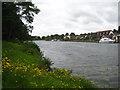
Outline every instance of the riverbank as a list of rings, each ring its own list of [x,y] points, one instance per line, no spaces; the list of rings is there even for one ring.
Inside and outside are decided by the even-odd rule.
[[[2,78],[3,88],[95,88],[95,86],[90,82],[82,78],[76,78],[72,76],[70,76],[71,71],[70,70],[58,69],[54,69],[50,67],[52,64],[52,63],[49,59],[45,58],[40,50],[37,45],[31,42],[22,43],[18,42],[20,43],[7,42],[3,41],[2,46],[3,44],[2,57],[2,69],[3,67],[2,74]]]

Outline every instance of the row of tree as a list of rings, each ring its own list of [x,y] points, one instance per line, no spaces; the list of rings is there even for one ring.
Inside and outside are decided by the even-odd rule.
[[[31,38],[31,36],[29,35],[32,31],[33,30],[33,26],[31,26],[31,22],[32,23],[34,18],[33,18],[35,14],[37,14],[41,11],[31,2],[17,2],[19,3],[11,2],[3,2],[2,5],[2,39],[5,40],[16,40],[14,39],[22,40],[26,40]],[[26,23],[26,24],[24,23],[25,21]]]
[[[35,40],[48,40],[46,41],[53,40],[74,40],[76,36],[79,36],[77,35],[76,34],[72,32],[72,33],[69,34],[69,33],[59,35],[59,34],[50,35],[39,37],[41,36],[32,36],[32,39]],[[120,30],[113,29],[113,33],[120,33],[119,30],[120,32]],[[65,39],[65,36],[69,36],[73,38],[66,37]],[[87,35],[87,33],[82,34],[85,35]],[[81,33],[80,35],[82,35]],[[120,27],[119,26],[119,28],[120,28]]]
[[[75,33],[72,32],[72,33],[69,34],[69,33],[59,35],[59,34],[50,35],[39,37],[41,36],[32,36],[32,39],[35,40],[48,40],[46,41],[53,40],[65,40],[64,37],[65,36],[76,36]]]

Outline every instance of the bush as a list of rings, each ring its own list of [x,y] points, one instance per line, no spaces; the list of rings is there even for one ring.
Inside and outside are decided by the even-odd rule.
[[[51,67],[49,67],[53,64],[52,61],[51,62],[49,58],[45,58],[43,55],[43,54],[40,50],[40,49],[35,43],[31,42],[25,42],[24,44],[26,48],[25,50],[24,48],[24,52],[26,52],[30,54],[35,56],[36,52],[39,52],[40,60],[39,68],[42,69],[46,69],[51,70]]]
[[[46,69],[48,69],[48,71],[51,70],[51,65],[53,65],[52,60],[51,62],[49,58],[42,57],[42,62],[41,60],[42,65],[39,66],[39,68]]]
[[[24,46],[28,47],[26,48],[30,48],[37,49],[40,53],[40,49],[35,43],[31,42],[24,42]]]

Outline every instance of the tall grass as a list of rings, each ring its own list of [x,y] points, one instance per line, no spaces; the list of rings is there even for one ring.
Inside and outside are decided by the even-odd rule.
[[[42,53],[36,44],[31,42],[21,43],[17,44],[19,43],[5,42],[4,40],[3,44],[3,48],[2,63],[2,78],[3,88],[95,88],[95,86],[90,82],[82,78],[75,78],[72,76],[70,76],[70,72],[69,70],[61,69],[51,69],[52,62],[48,59],[44,57]]]

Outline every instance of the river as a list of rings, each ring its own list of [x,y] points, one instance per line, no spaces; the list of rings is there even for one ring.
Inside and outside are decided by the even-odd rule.
[[[91,81],[96,85],[101,88],[117,88],[118,86],[118,45],[116,44],[100,43],[76,42],[69,42],[55,41],[57,42],[49,41],[34,41],[40,48],[44,55],[44,56],[48,58],[54,63],[52,67],[63,68],[70,69],[73,71],[72,74],[73,76],[78,77],[80,77],[79,76]]]

